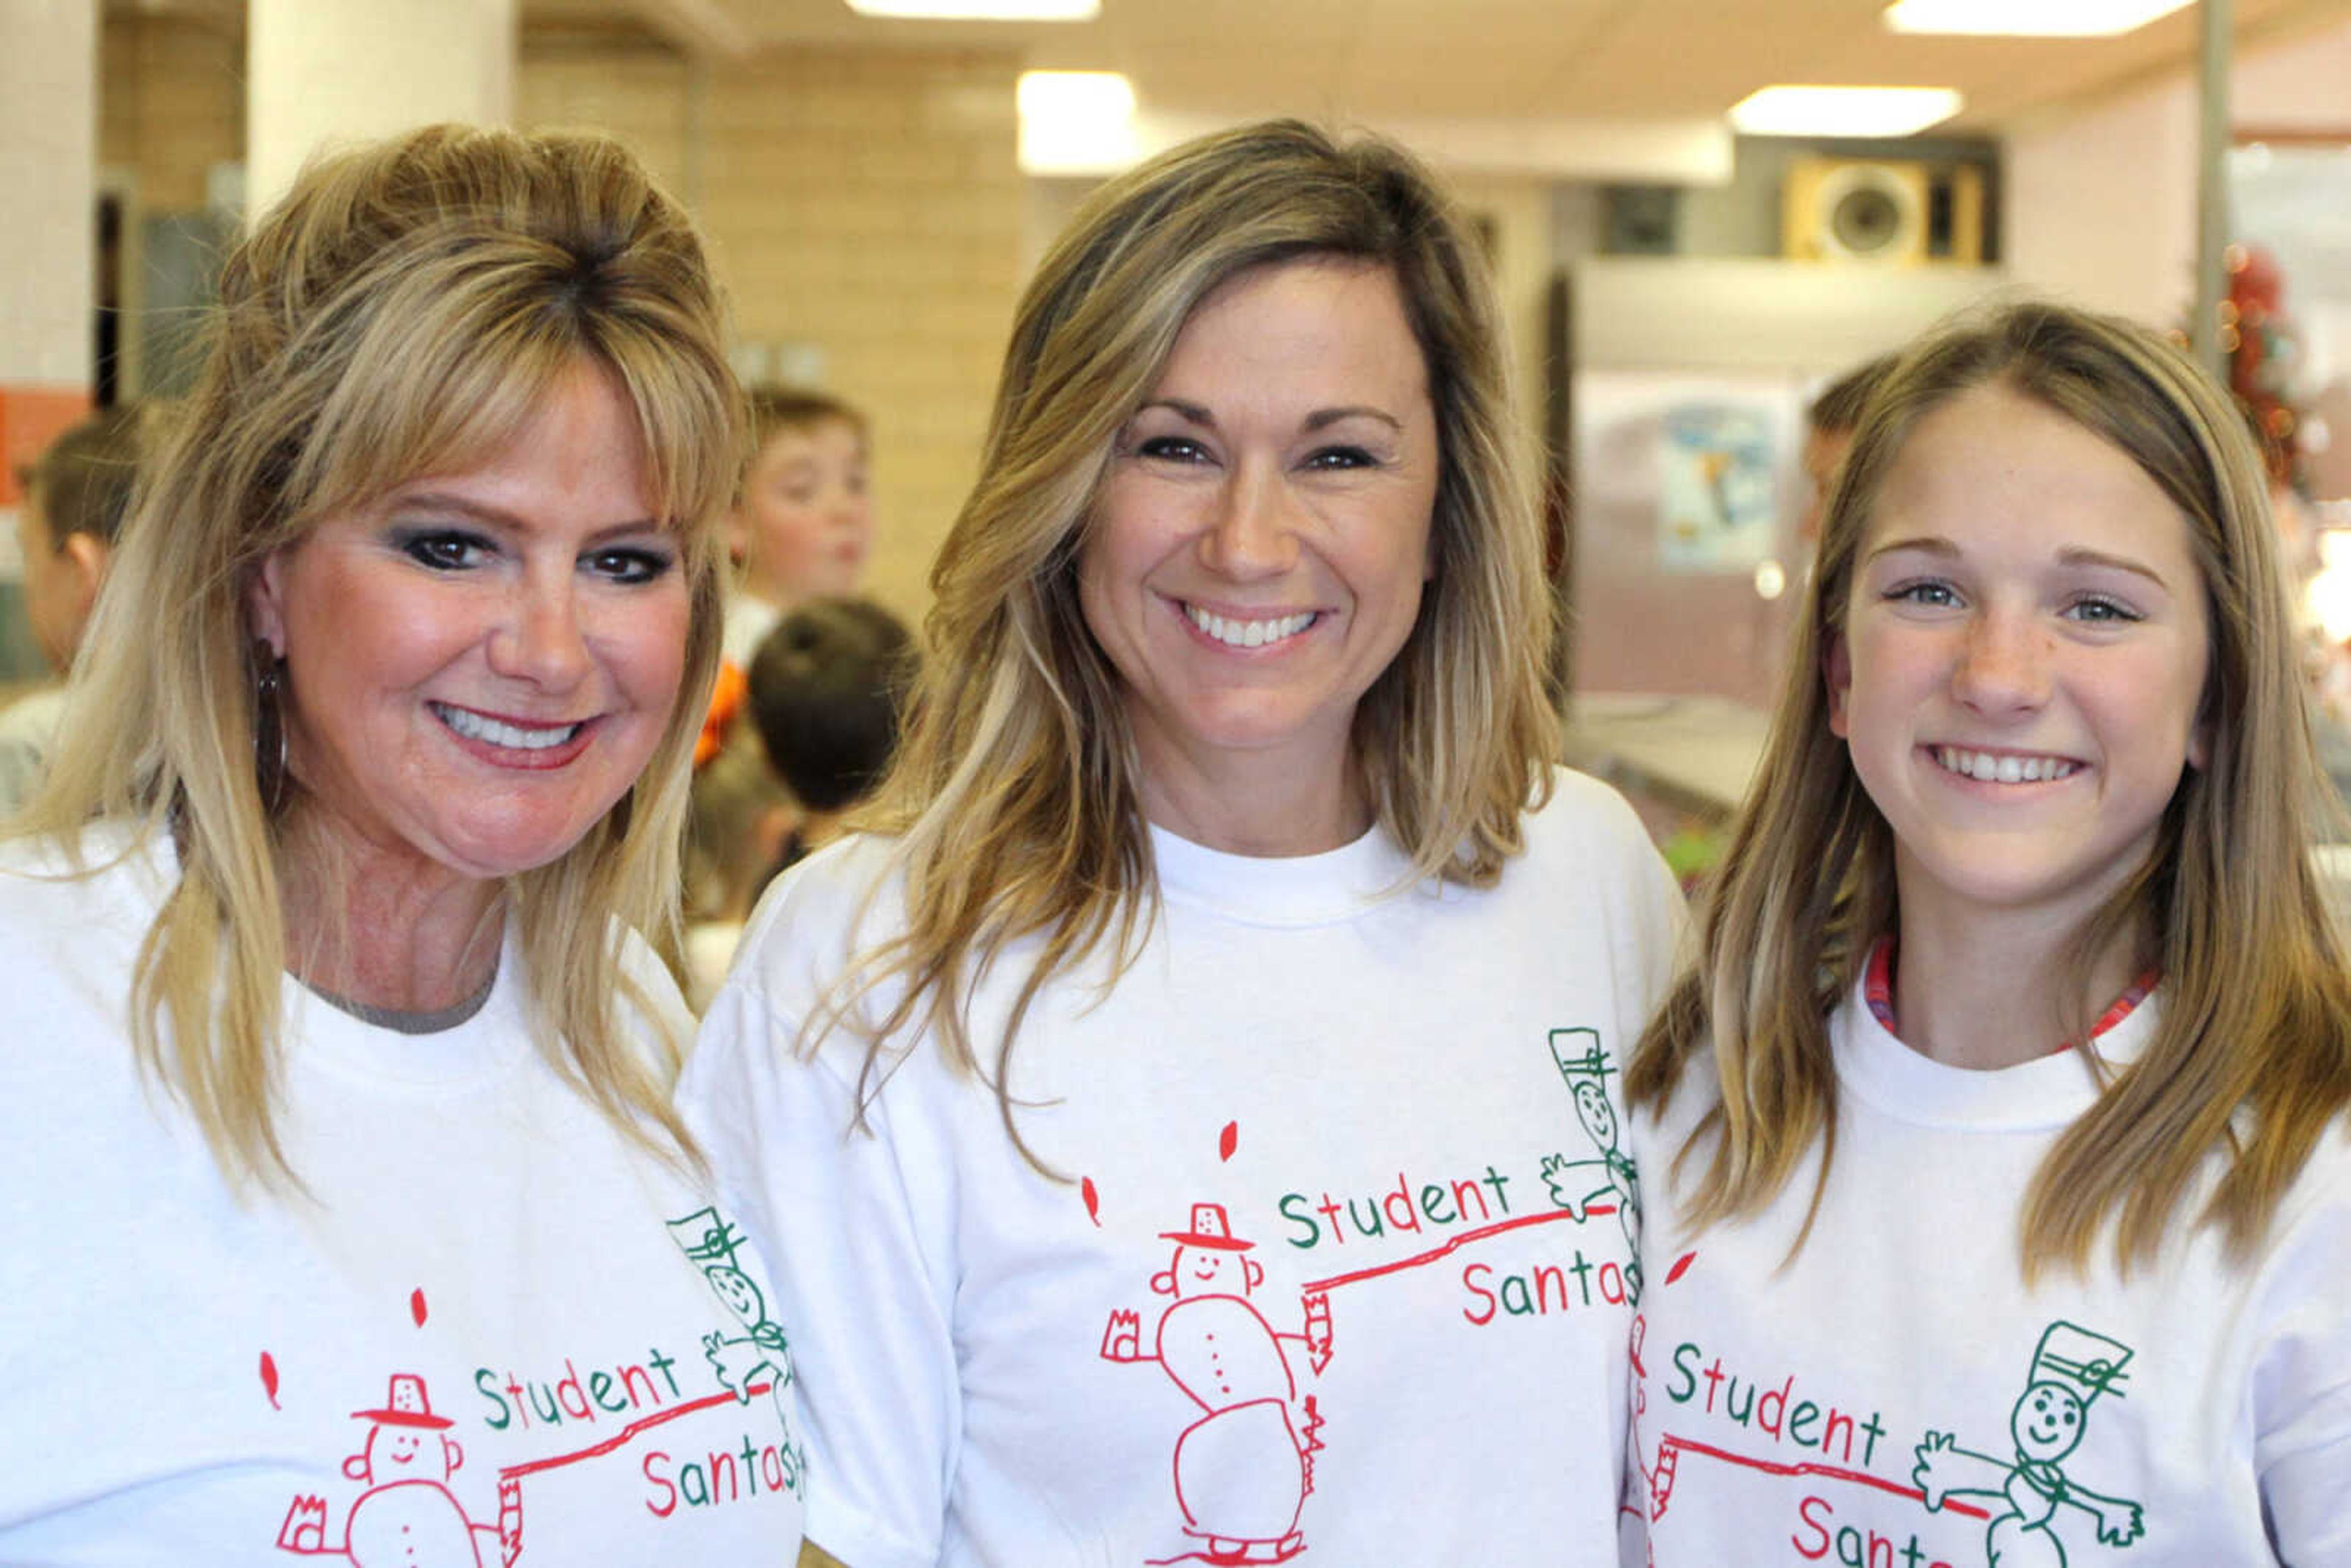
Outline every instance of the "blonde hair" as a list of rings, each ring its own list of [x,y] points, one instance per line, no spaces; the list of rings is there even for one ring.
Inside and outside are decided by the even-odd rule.
[[[633,407],[653,503],[679,536],[693,602],[684,680],[647,773],[559,859],[507,881],[540,1049],[608,1117],[651,1148],[690,1150],[665,1093],[675,1061],[647,1062],[622,1025],[622,1004],[657,1028],[662,1016],[620,965],[626,931],[673,925],[687,767],[719,651],[715,519],[733,491],[744,418],[721,346],[719,305],[692,225],[625,151],[605,139],[441,126],[315,161],[226,261],[202,380],[148,470],[75,675],[74,722],[20,831],[48,836],[78,862],[79,833],[93,818],[130,819],[177,839],[182,875],[141,947],[129,1014],[139,1061],[183,1101],[227,1174],[271,1186],[291,1177],[274,1115],[286,955],[280,836],[256,785],[255,656],[246,598],[261,563],[329,516],[367,505],[418,475],[468,466],[510,441],[564,379],[583,363],[600,370]]]
[[[965,1026],[971,988],[1015,940],[1042,936],[1003,1030],[995,1073],[1040,989],[1112,939],[1118,969],[1132,962],[1157,909],[1157,888],[1118,677],[1092,640],[1078,602],[1077,562],[1117,434],[1147,398],[1187,318],[1217,286],[1245,270],[1303,257],[1337,257],[1388,269],[1426,363],[1441,460],[1432,527],[1435,572],[1406,643],[1356,708],[1353,757],[1379,827],[1412,855],[1412,874],[1489,886],[1521,846],[1520,813],[1547,796],[1557,727],[1542,683],[1552,618],[1537,518],[1520,472],[1500,332],[1484,257],[1429,172],[1394,143],[1370,137],[1344,141],[1295,120],[1249,125],[1179,146],[1097,190],[1043,261],[1018,308],[977,481],[935,565],[925,659],[904,743],[870,821],[898,835],[910,921],[904,936],[860,956],[850,996],[894,981],[893,1005],[872,1030],[872,1050],[918,1020],[961,1068],[985,1071]]]
[[[2092,956],[2134,936],[2163,971],[2161,1019],[2142,1057],[2117,1071],[2099,1059],[2083,1015],[2068,1032],[2103,1084],[2099,1099],[2051,1149],[2024,1199],[2021,1237],[2027,1277],[2053,1261],[2083,1268],[2109,1223],[2125,1269],[2151,1260],[2214,1155],[2227,1166],[2196,1222],[2218,1224],[2240,1256],[2259,1239],[2287,1186],[2351,1096],[2351,971],[2311,858],[2314,824],[2334,800],[2315,753],[2258,455],[2228,398],[2180,350],[2136,324],[2043,303],[2021,303],[1943,329],[1909,350],[1868,403],[1830,505],[1770,738],[1705,911],[1700,956],[1639,1041],[1625,1081],[1630,1103],[1661,1108],[1695,1057],[1711,1043],[1721,1097],[1679,1152],[1676,1170],[1705,1150],[1691,1211],[1701,1225],[1761,1210],[1819,1144],[1815,1212],[1834,1154],[1837,1091],[1825,1017],[1851,989],[1870,945],[1896,917],[1892,835],[1831,730],[1822,658],[1842,631],[1863,535],[1880,488],[1921,418],[1970,389],[1997,385],[2068,417],[2130,457],[2183,517],[2209,606],[2210,655],[2199,722],[2210,738],[2206,766],[2185,772],[2146,864],[2079,931],[2059,961],[2085,1014]]]

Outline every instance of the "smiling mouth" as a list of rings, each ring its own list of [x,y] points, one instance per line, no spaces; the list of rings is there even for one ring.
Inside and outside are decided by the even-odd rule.
[[[1948,746],[1938,746],[1928,748],[1937,764],[1946,771],[1982,782],[2008,784],[2050,781],[2064,779],[2079,769],[2081,764],[2067,758],[2052,756],[2027,756],[1985,752]]]
[[[549,751],[574,739],[585,726],[578,722],[551,726],[520,725],[434,701],[427,706],[448,728],[463,738],[500,748],[526,751]]]
[[[1186,602],[1183,612],[1195,626],[1210,638],[1229,647],[1256,648],[1287,640],[1307,630],[1320,619],[1320,612],[1310,612],[1262,620],[1228,619]]]

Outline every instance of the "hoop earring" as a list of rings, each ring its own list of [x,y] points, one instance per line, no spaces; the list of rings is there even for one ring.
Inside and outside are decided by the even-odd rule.
[[[283,805],[288,779],[287,737],[281,707],[286,681],[287,661],[265,640],[256,640],[253,651],[255,668],[255,756],[256,784],[265,815],[275,816]]]

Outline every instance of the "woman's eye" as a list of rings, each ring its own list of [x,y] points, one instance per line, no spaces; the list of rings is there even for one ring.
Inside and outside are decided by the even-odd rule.
[[[1182,463],[1206,462],[1209,455],[1200,443],[1189,437],[1175,435],[1162,435],[1143,440],[1134,448],[1138,456],[1157,460]]]
[[[2089,595],[2076,601],[2064,612],[2068,616],[2083,622],[2097,623],[2131,622],[2143,618],[2137,611],[2118,601],[2102,596]]]
[[[461,570],[477,567],[494,548],[488,539],[459,530],[422,529],[404,532],[397,537],[397,547],[421,565],[438,570]]]
[[[1348,469],[1376,466],[1379,460],[1365,448],[1354,445],[1337,445],[1317,449],[1308,457],[1306,465],[1309,468],[1326,469]]]
[[[1945,609],[1955,605],[1959,601],[1957,592],[1949,583],[1928,580],[1902,584],[1889,591],[1886,596],[1887,600]]]
[[[666,574],[674,564],[674,557],[669,552],[643,547],[625,547],[597,551],[585,558],[584,561],[589,570],[611,582],[626,585],[641,584],[653,581]]]

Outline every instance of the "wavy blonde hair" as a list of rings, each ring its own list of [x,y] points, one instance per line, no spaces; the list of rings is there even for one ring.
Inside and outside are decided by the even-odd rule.
[[[1522,845],[1520,814],[1547,796],[1558,736],[1542,680],[1553,619],[1537,517],[1520,468],[1503,340],[1485,258],[1431,174],[1395,143],[1281,120],[1250,125],[1181,145],[1100,188],[1044,259],[1019,304],[977,480],[935,565],[925,659],[906,739],[869,822],[897,835],[909,915],[904,935],[859,957],[846,996],[890,983],[893,1000],[869,1034],[868,1083],[883,1042],[919,1024],[961,1068],[994,1072],[1008,1129],[1019,1141],[1003,1089],[1002,1060],[1040,988],[1112,941],[1115,972],[1131,963],[1157,911],[1157,889],[1119,678],[1093,640],[1078,603],[1077,563],[1118,432],[1146,400],[1186,319],[1207,294],[1245,270],[1303,257],[1338,257],[1390,270],[1427,367],[1441,459],[1432,528],[1435,572],[1406,643],[1357,706],[1353,757],[1380,828],[1411,854],[1413,874],[1488,886]],[[1014,941],[1040,936],[991,1062],[984,1064],[966,1028],[971,989]]]
[[[225,262],[202,379],[146,472],[74,677],[73,722],[18,832],[47,836],[78,864],[81,830],[95,818],[127,819],[176,838],[183,873],[140,950],[129,1014],[139,1061],[184,1103],[233,1180],[294,1181],[275,1124],[286,960],[280,835],[256,781],[256,675],[246,591],[263,561],[329,517],[367,505],[419,475],[470,466],[511,441],[560,382],[584,363],[603,372],[633,407],[653,501],[681,540],[692,605],[684,679],[647,772],[618,805],[557,861],[507,879],[540,1049],[615,1124],[651,1148],[691,1156],[666,1092],[683,1041],[668,1040],[666,1063],[632,1050],[623,1010],[658,1030],[664,1020],[620,963],[627,930],[674,927],[688,761],[719,653],[716,518],[734,489],[744,417],[721,345],[719,303],[689,220],[618,144],[601,138],[438,126],[316,161]]]
[[[2160,487],[2184,518],[2209,608],[2210,655],[2199,723],[2210,738],[2206,766],[2185,772],[2146,863],[2080,930],[2060,958],[2079,998],[2069,1033],[2104,1087],[2096,1103],[2063,1134],[2034,1176],[2021,1218],[2027,1277],[2054,1261],[2083,1268],[2109,1224],[2125,1269],[2149,1261],[2216,1155],[2226,1170],[2196,1220],[2219,1225],[2239,1256],[2253,1245],[2318,1140],[2351,1101],[2351,968],[2311,858],[2316,822],[2340,811],[2316,756],[2258,454],[2228,395],[2173,344],[2126,320],[2029,301],[1943,329],[1911,349],[1870,401],[1834,494],[1766,750],[1707,904],[1699,957],[1638,1043],[1625,1082],[1631,1103],[1662,1108],[1698,1054],[1711,1043],[1721,1097],[1680,1151],[1675,1170],[1702,1155],[1691,1213],[1701,1225],[1756,1212],[1776,1197],[1816,1143],[1823,1152],[1812,1203],[1816,1212],[1834,1153],[1837,1090],[1825,1018],[1853,987],[1869,945],[1896,920],[1892,835],[1831,730],[1822,658],[1844,627],[1860,544],[1876,497],[1910,434],[1927,414],[1970,389],[1996,385],[2039,402],[2113,444]],[[2163,1006],[2155,1037],[2137,1062],[2117,1071],[2097,1058],[2086,1010],[2091,960],[2126,937],[2162,969]]]

